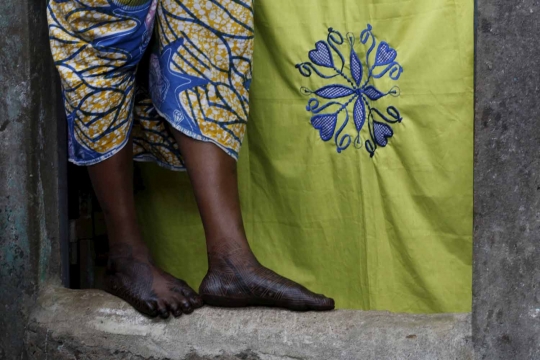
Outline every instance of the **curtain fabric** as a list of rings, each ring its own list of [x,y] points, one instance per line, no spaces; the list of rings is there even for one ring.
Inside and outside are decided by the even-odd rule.
[[[257,0],[255,5],[255,36],[254,67],[250,98],[251,114],[239,162],[239,180],[244,220],[250,242],[261,263],[315,291],[334,297],[338,308],[420,313],[449,312],[466,312],[471,310],[473,190],[473,0]],[[139,216],[144,234],[159,265],[197,287],[206,271],[206,253],[202,226],[186,174],[167,171],[151,164],[141,164],[140,168],[145,188],[137,194]]]

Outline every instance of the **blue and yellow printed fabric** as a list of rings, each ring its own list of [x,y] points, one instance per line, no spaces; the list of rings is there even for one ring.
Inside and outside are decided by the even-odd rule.
[[[249,108],[249,88],[251,81],[251,61],[253,49],[253,13],[252,0],[50,0],[48,8],[49,31],[53,56],[61,77],[69,130],[69,159],[78,165],[91,165],[107,159],[126,145],[133,131],[134,154],[136,160],[153,160],[170,169],[183,169],[183,162],[167,124],[196,139],[214,143],[237,159],[245,131]],[[143,74],[136,74],[148,46],[153,47]]]

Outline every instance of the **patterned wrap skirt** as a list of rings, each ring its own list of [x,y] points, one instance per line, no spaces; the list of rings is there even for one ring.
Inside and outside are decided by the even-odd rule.
[[[50,0],[48,7],[49,36],[55,64],[60,74],[68,125],[69,161],[79,165],[92,165],[111,157],[132,140],[135,160],[154,161],[167,168],[179,170],[184,168],[183,161],[169,127],[195,139],[213,143],[237,160],[248,118],[254,32],[253,25],[253,0]]]

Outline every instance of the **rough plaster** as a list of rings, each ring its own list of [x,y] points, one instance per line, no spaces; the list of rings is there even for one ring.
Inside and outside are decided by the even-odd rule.
[[[476,63],[475,188],[475,255],[473,331],[477,359],[540,359],[540,234],[540,118],[540,77],[538,52],[540,48],[540,3],[536,0],[507,1],[503,0],[478,0],[478,17]]]
[[[0,290],[0,333],[6,334],[0,338],[0,359],[20,359],[24,356],[23,335],[27,318],[35,299],[40,283],[59,278],[57,238],[59,223],[58,200],[58,144],[56,122],[57,118],[56,93],[50,90],[55,84],[46,37],[45,12],[45,1],[11,0],[0,3],[0,99]]]

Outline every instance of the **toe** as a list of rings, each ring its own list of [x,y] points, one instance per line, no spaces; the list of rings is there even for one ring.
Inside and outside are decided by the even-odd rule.
[[[193,312],[194,310],[190,302],[187,298],[183,297],[179,297],[179,303],[183,312],[186,314],[189,314]]]
[[[196,294],[193,296],[188,297],[189,300],[193,308],[199,308],[203,306],[204,304],[203,300],[202,299],[199,295]]]
[[[320,311],[324,311],[333,310],[335,307],[335,303],[334,299],[325,297],[326,296],[320,295],[319,295],[311,302],[310,307],[313,310]]]
[[[335,303],[334,299],[330,298],[325,298],[321,305],[324,309],[331,310],[335,309]]]
[[[182,310],[181,310],[177,301],[171,301],[168,306],[168,308],[171,314],[176,318],[180,317],[182,314]]]
[[[185,285],[182,289],[182,294],[187,298],[194,298],[198,297],[198,295],[189,285],[185,284]]]
[[[162,301],[161,300],[158,302],[158,306],[157,311],[159,316],[163,319],[166,319],[170,316],[169,311],[166,304]]]
[[[155,301],[148,301],[144,302],[143,308],[141,312],[151,317],[156,317],[158,316],[158,312],[157,305]]]
[[[175,292],[182,295],[186,299],[187,299],[191,308],[194,309],[202,307],[204,303],[201,297],[184,281],[177,279],[178,286],[174,288]]]
[[[186,285],[182,290],[182,294],[186,297],[193,297],[198,296],[197,293],[186,284]]]

